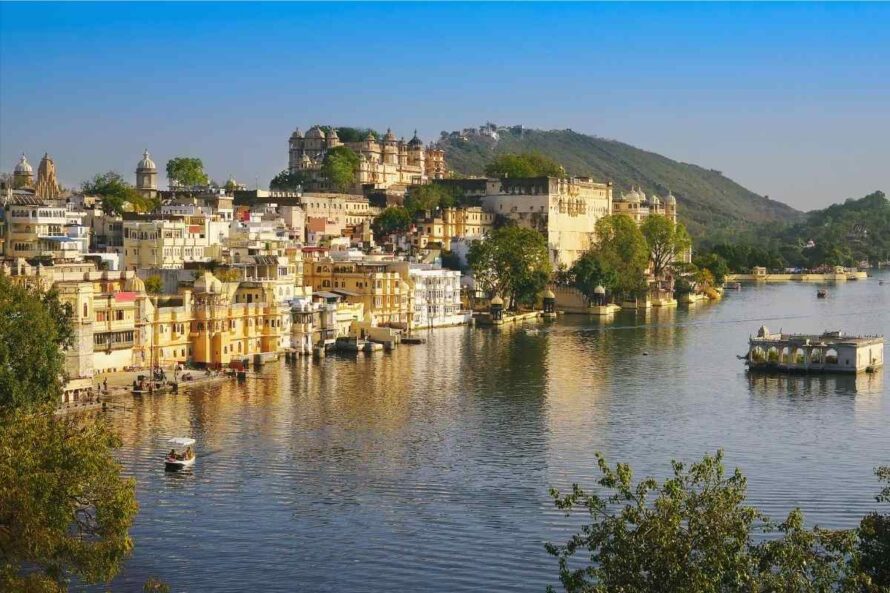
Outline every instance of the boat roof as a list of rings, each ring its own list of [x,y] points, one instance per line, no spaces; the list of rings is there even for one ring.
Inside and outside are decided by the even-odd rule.
[[[175,446],[186,447],[194,445],[196,441],[192,438],[186,437],[176,437],[169,439],[168,444]]]

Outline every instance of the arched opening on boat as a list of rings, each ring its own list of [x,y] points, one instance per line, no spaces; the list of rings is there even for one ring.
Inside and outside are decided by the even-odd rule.
[[[829,348],[825,353],[825,364],[838,364],[838,352],[833,348]]]
[[[820,348],[813,348],[810,353],[810,364],[824,364],[825,355],[823,350]]]
[[[764,362],[766,359],[766,354],[763,348],[759,346],[756,346],[750,350],[750,357],[751,361],[756,362]]]
[[[792,361],[791,356],[791,352],[790,347],[786,346],[781,350],[780,357],[780,362],[783,364],[788,364]]]
[[[774,345],[767,350],[767,361],[771,363],[775,363],[779,362],[779,358],[780,354],[778,349]]]

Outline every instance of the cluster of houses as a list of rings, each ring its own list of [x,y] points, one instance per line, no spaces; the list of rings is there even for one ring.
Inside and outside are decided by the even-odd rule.
[[[160,204],[151,214],[127,211],[117,215],[103,210],[101,197],[63,191],[56,180],[54,162],[45,154],[36,181],[24,155],[16,167],[13,179],[0,193],[0,273],[18,282],[55,290],[72,307],[76,340],[66,352],[70,391],[104,373],[185,364],[216,368],[247,359],[258,361],[288,353],[309,353],[347,338],[392,343],[417,330],[465,324],[473,319],[463,296],[469,279],[440,265],[442,250],[464,258],[472,241],[482,240],[497,223],[507,220],[539,230],[547,239],[553,267],[570,266],[595,241],[595,222],[618,209],[638,218],[655,211],[676,219],[676,200],[644,196],[638,189],[613,201],[612,186],[585,178],[451,179],[424,176],[423,183],[441,183],[476,199],[473,206],[438,209],[417,219],[409,229],[387,246],[376,245],[371,227],[383,207],[361,193],[246,190],[235,182],[224,188],[157,189],[157,167],[146,151],[136,169],[136,190]],[[390,190],[387,200],[399,198]]]

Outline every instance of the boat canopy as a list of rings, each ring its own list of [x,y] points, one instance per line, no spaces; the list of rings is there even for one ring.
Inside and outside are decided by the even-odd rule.
[[[171,439],[167,442],[172,446],[177,447],[189,447],[195,444],[195,439],[187,437],[176,437]]]

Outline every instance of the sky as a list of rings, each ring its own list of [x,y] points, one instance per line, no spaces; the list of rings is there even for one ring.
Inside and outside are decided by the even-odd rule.
[[[391,129],[408,138],[416,128],[425,141],[436,140],[438,133],[491,122],[545,129],[570,129],[625,142],[679,160],[718,170],[756,192],[807,211],[890,186],[890,4],[486,4],[82,3],[4,3],[0,3],[0,171],[11,171],[23,151],[34,166],[49,151],[64,185],[73,186],[101,171],[116,170],[135,182],[134,170],[145,147],[162,170],[169,157],[200,156],[210,176],[221,183],[231,175],[243,183],[266,187],[271,176],[287,166],[287,140],[293,129],[318,123]]]

